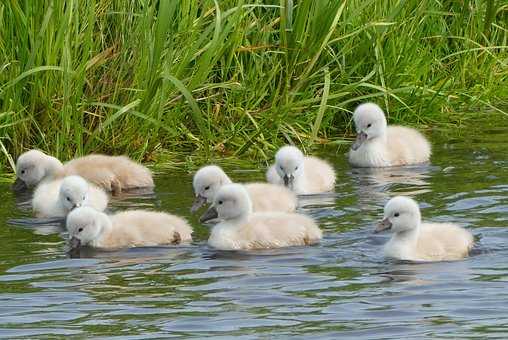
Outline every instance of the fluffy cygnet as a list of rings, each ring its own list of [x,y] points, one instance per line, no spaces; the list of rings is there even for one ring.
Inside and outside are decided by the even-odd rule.
[[[252,213],[252,203],[244,186],[237,184],[229,184],[220,188],[212,205],[200,220],[204,222],[218,218],[222,221],[213,227],[208,242],[210,246],[223,250],[240,250],[263,249],[315,244],[319,242],[322,237],[322,232],[314,221],[308,217],[300,214],[279,212],[266,212]]]
[[[150,170],[126,157],[121,156],[90,155],[75,159],[63,164],[56,158],[49,156],[38,150],[30,150],[19,157],[17,161],[16,168],[17,179],[13,186],[13,190],[20,190],[26,188],[34,187],[44,180],[52,179],[72,175],[78,175],[106,190],[116,193],[129,189],[153,187],[154,185]]]
[[[314,194],[321,193],[333,190],[335,183],[335,173],[332,167],[326,162],[318,158],[309,156],[304,156],[302,152],[297,148],[293,146],[284,146],[276,153],[275,160],[275,164],[269,168],[266,175],[267,181],[273,184],[284,185],[293,191],[298,194]]]
[[[192,229],[184,219],[167,213],[138,210],[124,211],[111,216],[105,214],[88,207],[83,207],[74,210],[68,215],[66,224],[69,234],[70,244],[72,249],[85,246],[114,249],[141,246],[152,246],[170,244],[178,244],[191,241]]]
[[[101,211],[106,209],[108,202],[108,198],[104,191],[90,184],[84,179],[78,176],[69,176],[64,178],[42,183],[36,188],[32,201],[33,209],[37,217],[43,218],[52,217],[65,217],[73,209],[83,206],[89,206]]]
[[[291,212],[295,211],[297,204],[297,200],[296,195],[286,188],[276,185],[265,183],[250,183],[244,185],[248,192],[253,205],[253,211],[257,212],[268,211],[272,211]],[[221,167],[210,165],[202,168],[195,173],[193,180],[193,186],[196,198],[191,210],[193,212],[197,211],[200,207],[206,203],[212,203],[215,196],[219,189],[224,185],[233,183]]]
[[[398,166],[422,163],[429,160],[431,153],[431,146],[425,137],[420,133],[414,129],[400,126],[387,126],[387,122],[383,111],[378,105],[371,103],[366,103],[358,106],[353,115],[354,120],[357,132],[357,136],[356,140],[353,144],[349,153],[349,161],[351,165],[358,167],[381,167]]]
[[[386,257],[404,260],[421,261],[435,261],[458,260],[468,256],[469,252],[473,246],[474,242],[472,234],[468,231],[454,224],[444,223],[421,223],[421,217],[420,210],[417,203],[408,197],[398,196],[391,199],[386,205],[384,209],[384,219],[379,224],[375,232],[380,232],[386,230],[392,230],[394,234],[384,247],[384,252]]]

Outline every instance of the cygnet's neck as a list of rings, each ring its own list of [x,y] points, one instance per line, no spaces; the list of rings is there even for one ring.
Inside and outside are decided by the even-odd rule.
[[[101,247],[103,243],[107,242],[107,239],[112,237],[113,225],[113,224],[109,216],[104,213],[101,212],[97,212],[97,217],[99,221],[100,229],[99,233],[95,240],[93,242],[93,246],[97,247]]]
[[[307,183],[305,173],[305,169],[302,168],[298,176],[295,176],[295,177],[293,181],[293,185],[291,189],[296,193],[305,192],[306,190]]]
[[[416,227],[404,231],[398,232],[393,235],[393,240],[397,242],[401,242],[407,244],[416,244],[418,239],[420,228],[420,222],[418,222],[416,226]]]
[[[57,158],[50,156],[46,155],[46,156],[44,160],[44,174],[45,174],[44,178],[51,178],[58,177],[63,171],[63,165]]]
[[[365,143],[366,146],[377,144],[386,144],[387,140],[387,134],[385,129],[381,134],[373,138],[367,140]]]

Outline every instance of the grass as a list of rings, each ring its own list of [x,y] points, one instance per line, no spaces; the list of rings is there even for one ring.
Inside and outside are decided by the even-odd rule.
[[[93,152],[126,153],[138,160],[156,161],[180,154],[197,155],[202,161],[223,155],[238,158],[269,159],[279,145],[290,142],[308,147],[317,143],[340,143],[351,129],[350,113],[359,102],[374,101],[385,107],[391,122],[430,126],[451,123],[495,111],[505,113],[508,106],[508,6],[500,1],[390,0],[211,1],[73,0],[33,1],[8,0],[0,4],[0,154],[4,155],[0,162],[7,169],[21,152],[31,148],[40,148],[63,159]]]

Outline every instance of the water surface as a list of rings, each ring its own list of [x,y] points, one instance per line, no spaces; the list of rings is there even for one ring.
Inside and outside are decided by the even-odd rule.
[[[248,252],[226,252],[213,250],[206,245],[208,231],[189,212],[192,200],[191,175],[162,169],[156,176],[157,189],[154,195],[130,195],[113,200],[112,211],[135,207],[169,211],[189,218],[195,229],[195,241],[192,245],[142,248],[108,252],[90,250],[82,251],[79,258],[71,258],[66,254],[65,233],[59,225],[8,224],[6,220],[31,218],[27,197],[16,197],[9,191],[8,184],[0,184],[0,310],[0,337],[41,337],[56,335],[139,338],[182,337],[236,337],[240,339],[283,337],[318,338],[352,337],[359,339],[445,337],[505,337],[508,333],[508,177],[508,128],[488,125],[471,131],[437,132],[432,133],[434,152],[431,165],[376,171],[350,169],[341,150],[329,148],[319,152],[336,166],[338,176],[336,193],[302,198],[300,211],[314,216],[326,234],[319,246]],[[419,264],[386,260],[380,251],[390,235],[374,235],[372,231],[386,201],[395,194],[410,195],[419,201],[425,219],[438,222],[453,221],[471,230],[477,239],[477,244],[471,257],[463,261]],[[252,171],[230,167],[228,172],[237,181],[263,180],[263,169]]]

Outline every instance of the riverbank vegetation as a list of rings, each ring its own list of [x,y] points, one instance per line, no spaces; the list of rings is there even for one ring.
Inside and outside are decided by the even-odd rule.
[[[493,112],[507,113],[508,100],[508,5],[492,0],[444,0],[400,1],[390,0],[212,1],[71,0],[31,1],[10,0],[0,4],[0,148],[4,167],[28,148],[39,148],[64,159],[91,152],[126,153],[137,159],[158,161],[162,153],[192,154],[206,157],[223,155],[259,159],[270,158],[276,147],[289,141],[305,144],[341,142],[350,130],[350,112],[361,101],[374,101],[387,108],[391,121],[423,126],[456,123],[464,118],[462,111],[473,117]]]

